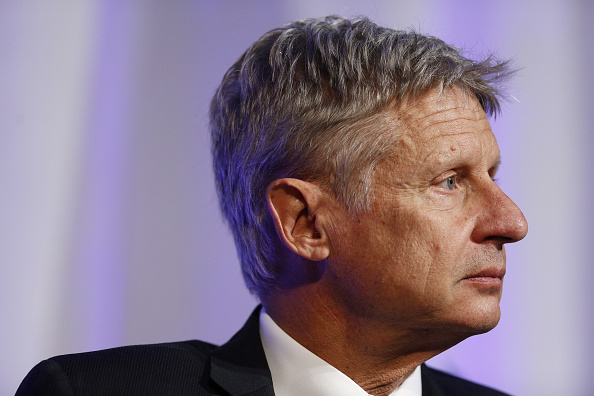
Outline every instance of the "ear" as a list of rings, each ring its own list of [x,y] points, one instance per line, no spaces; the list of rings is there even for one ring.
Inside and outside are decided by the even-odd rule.
[[[267,192],[267,201],[278,235],[286,246],[295,253],[309,260],[318,261],[326,259],[329,255],[330,249],[328,235],[319,220],[319,210],[325,196],[324,191],[315,184],[294,178],[284,178],[276,180],[269,185]]]

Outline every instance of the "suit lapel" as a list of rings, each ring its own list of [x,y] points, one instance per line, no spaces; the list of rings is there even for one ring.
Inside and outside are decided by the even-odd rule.
[[[435,380],[431,371],[424,363],[421,366],[422,390],[422,396],[446,396]]]
[[[261,307],[260,305],[252,314],[244,326],[227,343],[216,349],[211,353],[210,371],[211,379],[232,396],[274,396],[271,373],[267,363],[264,351],[261,342],[259,330],[259,315]]]

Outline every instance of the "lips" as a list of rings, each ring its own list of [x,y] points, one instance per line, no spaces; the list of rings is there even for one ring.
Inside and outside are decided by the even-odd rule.
[[[487,288],[490,290],[500,290],[503,284],[503,280],[505,273],[505,267],[489,267],[471,275],[461,280],[465,283],[471,284],[483,288]]]
[[[505,267],[500,268],[496,267],[490,267],[492,268],[488,268],[484,269],[477,273],[467,277],[464,279],[483,278],[494,278],[502,280],[505,275],[506,271]]]

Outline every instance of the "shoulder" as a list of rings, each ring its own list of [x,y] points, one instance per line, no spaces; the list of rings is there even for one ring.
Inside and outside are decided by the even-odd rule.
[[[91,352],[72,354],[53,357],[40,363],[31,370],[17,391],[17,395],[82,395],[107,394],[111,395],[158,394],[210,394],[206,392],[199,392],[205,388],[201,383],[207,370],[206,363],[211,351],[217,346],[199,341],[186,341],[182,342],[121,347]]]
[[[439,370],[433,369],[423,364],[421,369],[422,375],[423,395],[452,395],[485,396],[509,396],[508,394],[452,375]]]

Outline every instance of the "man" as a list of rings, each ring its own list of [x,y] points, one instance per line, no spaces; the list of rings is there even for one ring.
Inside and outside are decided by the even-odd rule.
[[[16,394],[286,395],[501,395],[500,392],[427,368],[423,362],[472,335],[488,331],[497,325],[505,266],[504,245],[524,238],[528,226],[521,212],[493,181],[500,162],[499,150],[486,117],[500,111],[498,84],[510,76],[507,64],[488,60],[478,63],[462,57],[456,49],[435,38],[379,27],[366,19],[347,20],[333,17],[296,22],[264,34],[228,71],[210,106],[215,175],[222,209],[233,232],[247,285],[262,303],[241,331],[220,348],[200,341],[130,347],[52,358],[35,367]]]

